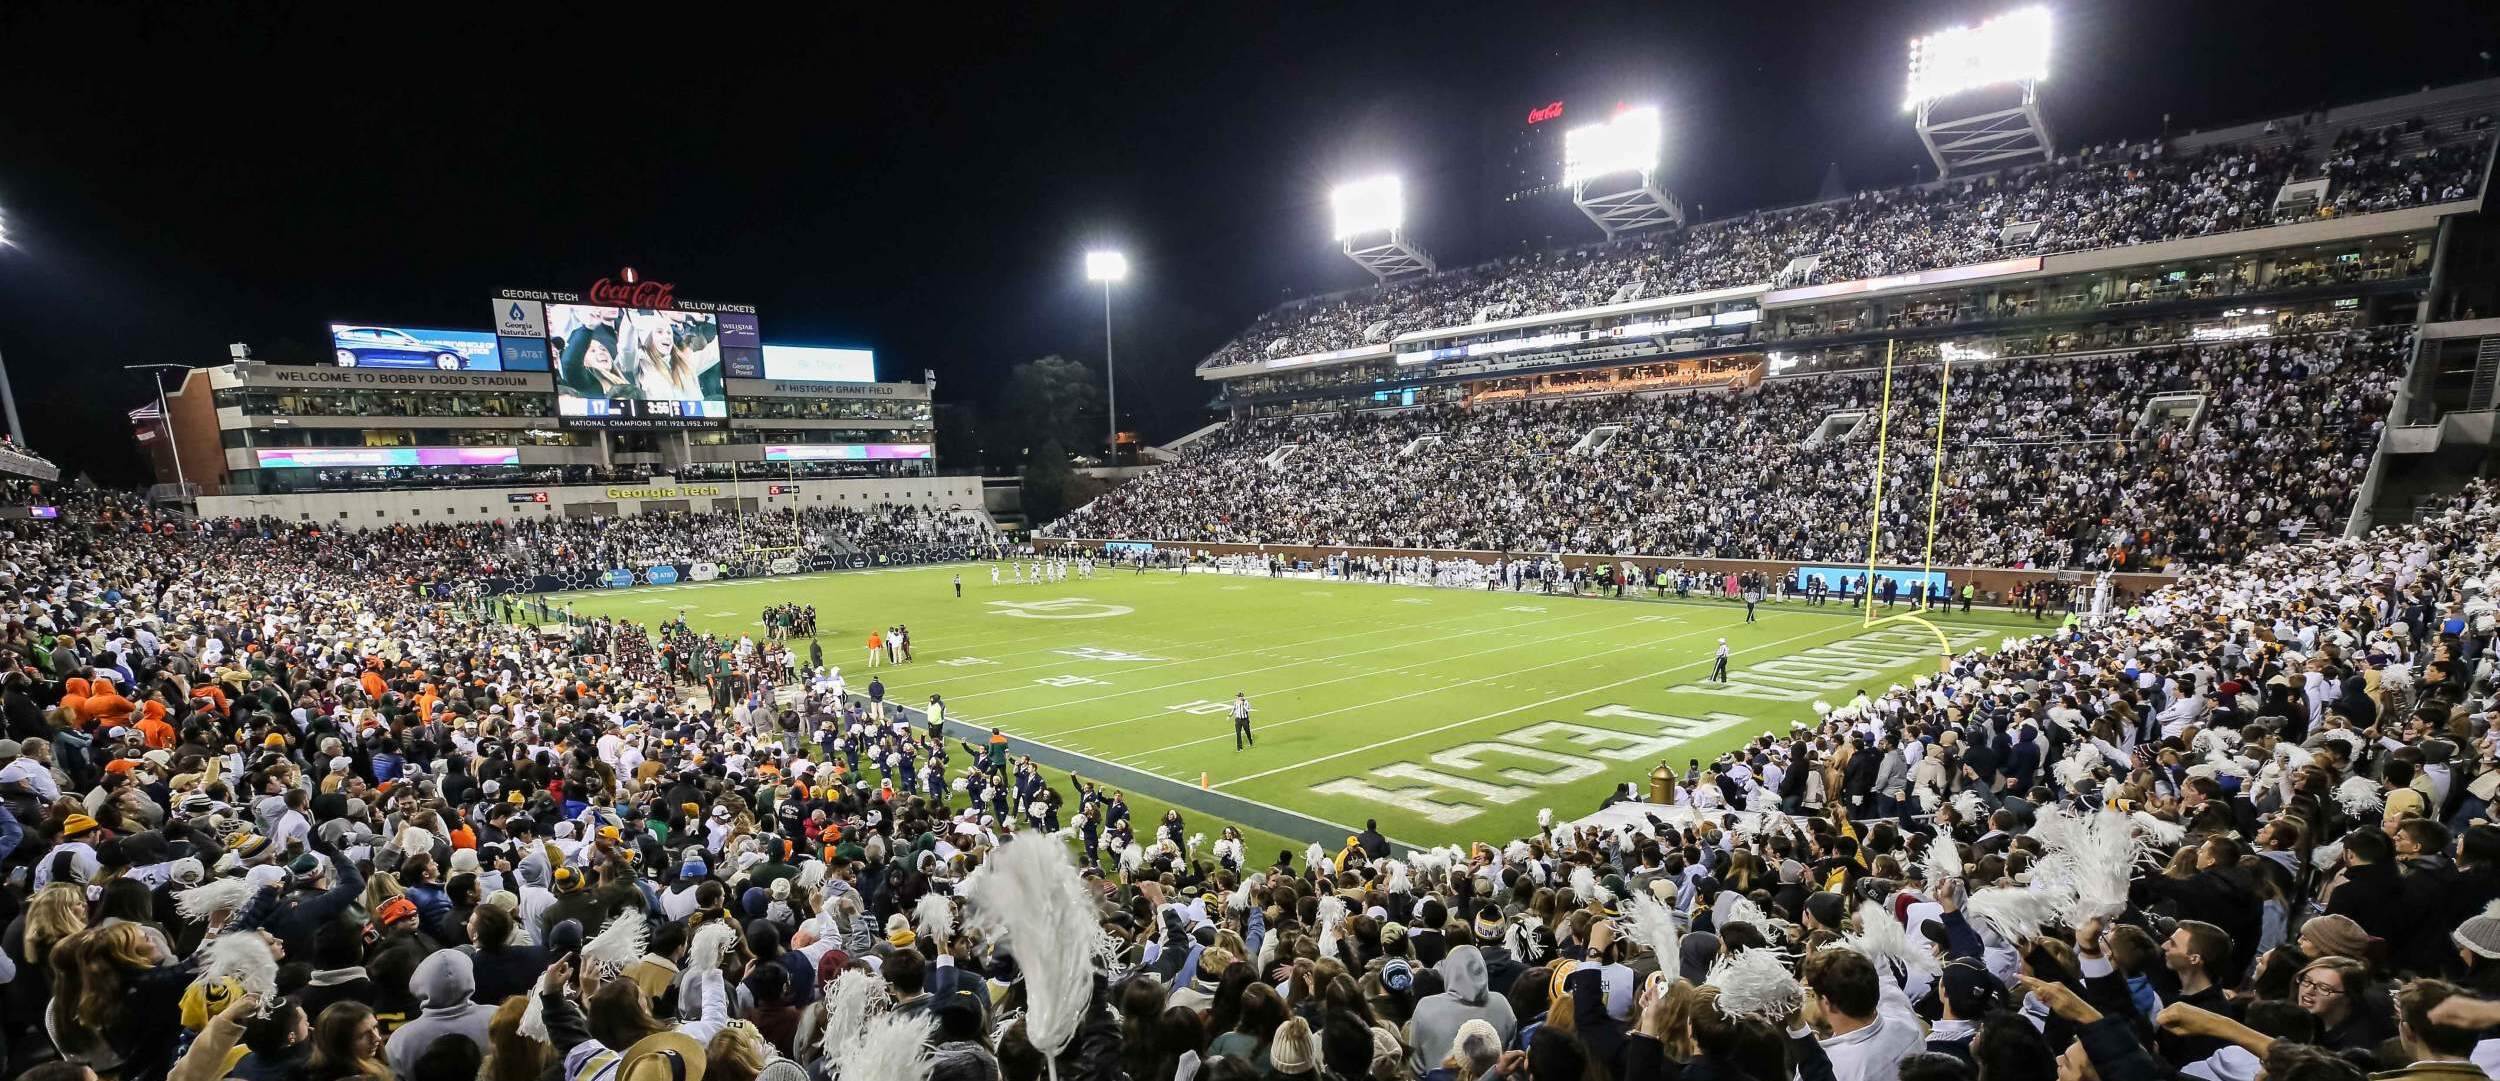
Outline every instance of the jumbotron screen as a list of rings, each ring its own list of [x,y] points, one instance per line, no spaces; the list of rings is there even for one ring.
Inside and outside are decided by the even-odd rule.
[[[714,312],[626,308],[550,302],[544,307],[560,415],[565,423],[583,426],[640,427],[712,427],[727,419],[720,322]]]

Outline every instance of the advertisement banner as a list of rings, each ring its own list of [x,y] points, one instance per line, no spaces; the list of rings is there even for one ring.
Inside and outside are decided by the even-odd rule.
[[[475,370],[488,371],[500,370],[502,366],[494,335],[480,332],[410,327],[334,323],[329,326],[334,348],[334,361],[337,367],[419,369],[450,371]]]
[[[613,568],[606,571],[601,577],[601,585],[610,588],[623,588],[633,586],[635,579],[633,572],[626,568]]]
[[[793,445],[766,445],[763,459],[768,462],[813,461],[850,461],[927,460],[933,458],[933,446],[929,444],[797,444]]]
[[[547,334],[543,301],[516,299],[493,300],[495,333],[499,337],[546,340]]]
[[[720,311],[717,315],[720,339],[720,345],[724,348],[762,349],[765,344],[761,341],[760,328],[757,316],[751,312]]]
[[[769,572],[773,574],[788,574],[797,573],[800,568],[799,561],[792,557],[780,557],[772,560],[768,566]]]
[[[762,349],[764,377],[776,380],[819,382],[875,382],[874,353],[867,349],[763,344]]]
[[[1849,583],[1853,593],[1863,586],[1867,568],[1860,566],[1801,566],[1795,569],[1794,580],[1800,589],[1805,587],[1810,576],[1820,576],[1827,587],[1837,592],[1844,581]],[[1950,580],[1944,571],[1924,571],[1912,568],[1879,567],[1874,571],[1878,577],[1900,583],[1900,588],[1904,595],[1920,588],[1920,583],[1935,587],[1950,588]]]
[[[797,484],[770,484],[768,488],[768,496],[795,495],[801,493],[801,486]]]
[[[838,557],[826,555],[815,555],[809,557],[807,561],[807,569],[811,572],[821,572],[839,569],[841,565]]]
[[[305,447],[259,449],[254,452],[257,467],[264,469],[400,467],[413,466],[504,466],[520,464],[518,447]]]
[[[504,368],[511,371],[545,372],[551,368],[548,338],[541,337],[532,339],[498,338],[498,345]]]
[[[662,564],[649,567],[644,573],[643,580],[651,585],[675,585],[679,579],[679,572],[674,565]]]
[[[868,565],[868,557],[864,554],[854,554],[849,557],[849,564],[853,569],[864,568]]]
[[[530,503],[543,504],[549,502],[549,493],[541,491],[533,492],[516,492],[507,494],[507,502],[513,504]]]
[[[691,565],[689,576],[690,580],[697,582],[704,582],[711,581],[717,578],[719,574],[719,567],[713,562],[697,562]]]

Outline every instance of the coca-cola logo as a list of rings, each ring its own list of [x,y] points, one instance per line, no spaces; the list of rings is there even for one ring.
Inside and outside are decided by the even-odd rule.
[[[617,277],[600,279],[589,287],[586,294],[589,302],[597,305],[643,309],[671,308],[675,306],[674,283],[639,280],[634,270],[628,266]]]

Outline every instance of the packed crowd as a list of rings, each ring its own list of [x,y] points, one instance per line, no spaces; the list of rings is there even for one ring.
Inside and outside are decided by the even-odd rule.
[[[881,504],[871,507],[819,506],[751,512],[717,511],[588,518],[529,518],[444,529],[466,537],[466,546],[475,551],[477,572],[520,577],[593,569],[714,561],[726,565],[748,559],[756,549],[791,555],[801,551],[954,551],[994,548],[1000,537],[985,513],[907,504]],[[420,546],[439,547],[439,535],[419,538]]]
[[[89,495],[66,523],[9,522],[0,561],[0,869],[0,1033],[14,1077],[405,1079],[1345,1080],[2038,1079],[2468,1077],[2499,1070],[2500,856],[2500,700],[2500,489],[2478,487],[2412,523],[2363,538],[2271,544],[2186,576],[2114,618],[1952,659],[1940,674],[1801,711],[1788,730],[1686,771],[1662,808],[1504,841],[1400,851],[1376,830],[1268,858],[1225,827],[1211,843],[1174,812],[1140,825],[1115,790],[1051,783],[995,734],[980,744],[901,720],[873,678],[864,694],[773,644],[598,620],[547,629],[486,619],[422,586],[470,537],[437,529],[358,535],[263,523],[160,523],[133,501]]]
[[[2299,139],[2283,145],[2224,146],[2187,154],[2154,142],[2095,147],[2046,163],[1784,210],[1764,211],[1615,243],[1518,257],[1273,309],[1207,361],[1218,365],[1313,353],[1382,341],[1417,331],[1763,282],[1785,287],[1844,281],[2007,258],[2173,240],[2314,217],[2370,212],[2469,198],[2479,191],[2489,127],[2469,120],[2455,130],[2427,132],[2427,144],[2416,148],[2391,129],[2348,133],[2322,148]],[[2276,195],[2287,181],[2329,179],[2324,202],[2275,208]],[[2029,241],[2008,246],[2003,239],[2008,226],[2038,223]]]
[[[1047,530],[1060,537],[1807,560],[1862,559],[1882,395],[1880,374],[1859,373],[1770,381],[1757,390],[1661,397],[1615,396],[1249,422],[1073,512]],[[2151,349],[2077,359],[2035,358],[1955,365],[1948,403],[1944,498],[1934,556],[1940,564],[2140,570],[2180,560],[2225,560],[2291,535],[2340,532],[2379,437],[2408,339],[2400,328]],[[1895,372],[1884,487],[1885,559],[1923,557],[1940,367]],[[2193,426],[2165,411],[2138,425],[2153,398],[2202,393],[2203,411]],[[1844,438],[1833,418],[1863,412],[1866,421]],[[1602,447],[1577,448],[1605,427],[1619,428]],[[1300,445],[1274,467],[1265,458],[1289,443]]]

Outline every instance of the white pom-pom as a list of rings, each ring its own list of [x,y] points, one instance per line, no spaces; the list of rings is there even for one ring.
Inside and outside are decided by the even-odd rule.
[[[1751,1019],[1781,1026],[1803,1006],[1803,988],[1781,961],[1777,952],[1766,947],[1737,951],[1722,957],[1710,967],[1704,983],[1718,989],[1717,1009],[1729,1019]]]
[[[2370,778],[2356,775],[2345,780],[2335,789],[2335,799],[2346,813],[2356,818],[2370,818],[2376,815],[2384,808],[2386,800],[2379,784]]]
[[[2321,872],[2332,872],[2340,861],[2344,846],[2341,840],[2320,846],[2313,850],[2312,859],[2313,866]]]
[[[688,946],[687,962],[683,970],[690,974],[718,969],[721,960],[734,946],[738,938],[738,931],[725,920],[715,920],[704,924],[696,931]]]
[[[247,906],[255,888],[249,879],[239,877],[218,879],[195,888],[179,892],[176,896],[177,910],[185,920],[221,927]]]
[[[1940,889],[1946,881],[1962,877],[1966,868],[1956,841],[1940,831],[1927,847],[1924,869],[1925,880],[1931,893]]]
[[[1317,842],[1313,842],[1308,845],[1305,855],[1306,868],[1318,868],[1326,858],[1324,846]]]
[[[2004,886],[1980,890],[1970,895],[1964,910],[1973,922],[1991,928],[2003,944],[2013,945],[2037,936],[2041,927],[2055,916],[2053,898],[2044,893],[2018,886]]]
[[[1569,874],[1568,881],[1572,891],[1581,904],[1611,905],[1616,899],[1612,891],[1607,888],[1590,867],[1574,867]]]
[[[641,958],[646,948],[648,934],[647,917],[639,905],[622,906],[596,936],[583,945],[582,956],[583,964],[598,966],[596,970],[603,975],[612,976]]]
[[[1141,846],[1133,842],[1121,848],[1119,856],[1119,866],[1123,872],[1133,872],[1141,868],[1145,861],[1145,853]]]
[[[1646,947],[1656,956],[1662,966],[1672,966],[1679,954],[1680,931],[1672,908],[1657,897],[1636,893],[1626,901],[1624,931],[1625,937]],[[1667,879],[1653,880],[1653,885]]]
[[[1322,958],[1334,958],[1339,926],[1348,914],[1348,904],[1342,897],[1332,893],[1320,898],[1317,905],[1316,916],[1319,931],[1318,950]]]
[[[551,1041],[552,1037],[545,1024],[543,997],[538,986],[534,984],[528,990],[528,1000],[516,1030],[523,1037],[543,1043]]]
[[[954,908],[948,897],[933,891],[922,896],[914,906],[912,920],[917,934],[932,941],[942,949],[952,933],[954,925]]]
[[[2144,811],[2134,811],[2129,817],[2135,828],[2147,843],[2157,846],[2166,847],[2178,844],[2184,840],[2187,832],[2185,826],[2165,820]]]
[[[934,1064],[927,1044],[937,1022],[932,1015],[886,1012],[869,1019],[860,1038],[844,1058],[831,1062],[833,1081],[927,1081]]]
[[[824,989],[823,1022],[819,1048],[824,1060],[837,1065],[850,1060],[871,1017],[890,1001],[886,981],[877,975],[857,970],[844,970]]]
[[[1932,950],[1910,941],[1905,928],[1883,905],[1869,901],[1861,904],[1857,914],[1858,929],[1842,936],[1837,944],[1841,948],[1853,950],[1879,963],[1890,962],[1906,971],[1935,975],[1941,973],[1941,963]]]
[[[255,930],[224,935],[212,942],[206,950],[201,972],[202,979],[212,984],[220,980],[231,979],[237,983],[242,993],[260,997],[262,1016],[278,997],[277,982],[279,963],[268,938]]]
[[[1411,874],[1407,864],[1394,860],[1387,861],[1388,870],[1384,885],[1386,892],[1393,894],[1404,894],[1412,892]]]
[[[1983,798],[1976,790],[1964,789],[1954,795],[1951,802],[1956,811],[1964,820],[1975,822],[1984,821],[1987,815],[1987,809]]]
[[[1829,702],[1817,699],[1812,704],[1812,710],[1820,717],[1828,717],[1833,711],[1833,707]]]
[[[1772,920],[1749,897],[1737,892],[1731,898],[1724,918],[1717,922],[1720,928],[1740,923],[1751,924],[1768,935],[1772,935],[1776,929]]]
[[[1553,824],[1554,814],[1551,808],[1540,808],[1537,814],[1537,819],[1540,830],[1550,830]]]

